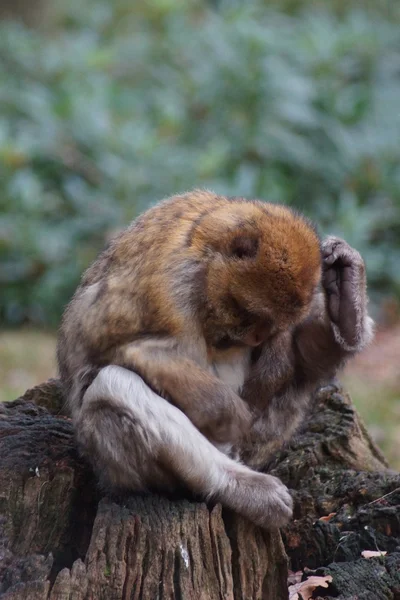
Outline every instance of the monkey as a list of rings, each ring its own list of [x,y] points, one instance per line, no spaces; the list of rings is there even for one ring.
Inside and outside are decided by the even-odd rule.
[[[181,484],[197,496],[218,502],[265,528],[284,526],[292,516],[293,503],[288,489],[277,477],[261,472],[274,452],[292,437],[308,412],[312,391],[373,339],[373,323],[368,314],[365,267],[361,256],[343,240],[331,236],[322,241],[310,220],[286,206],[238,197],[230,198],[204,190],[196,190],[166,199],[147,210],[114,238],[85,273],[61,321],[57,350],[58,365],[80,449],[93,466],[101,485],[131,492],[174,492]]]

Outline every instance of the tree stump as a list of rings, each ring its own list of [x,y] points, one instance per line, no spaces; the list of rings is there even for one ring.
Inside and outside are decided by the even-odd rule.
[[[311,574],[333,577],[327,588],[316,587],[313,598],[360,600],[400,599],[400,475],[388,469],[385,459],[372,441],[345,393],[335,384],[320,389],[316,395],[313,411],[298,436],[270,462],[268,469],[291,487],[295,501],[294,520],[283,531],[263,531],[230,511],[185,499],[174,499],[153,495],[112,498],[103,496],[97,488],[91,469],[79,456],[75,447],[71,421],[62,412],[62,391],[58,380],[51,380],[14,401],[0,405],[0,599],[14,600],[157,600],[283,600],[288,598],[288,566],[305,579]],[[365,550],[386,551],[386,555],[365,559],[360,553]]]

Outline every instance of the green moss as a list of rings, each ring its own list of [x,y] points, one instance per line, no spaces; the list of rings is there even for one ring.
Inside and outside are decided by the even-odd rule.
[[[107,565],[104,570],[104,576],[108,578],[109,577],[111,576],[111,570],[110,566]]]
[[[371,292],[400,294],[400,197],[398,159],[400,82],[395,67],[400,61],[400,13],[396,2],[363,2],[364,11],[351,2],[306,0],[229,2],[135,2],[98,0],[64,2],[58,31],[48,36],[6,22],[0,23],[0,285],[0,321],[14,325],[27,322],[57,326],[62,308],[73,292],[81,274],[115,228],[120,227],[157,199],[198,185],[231,195],[254,196],[297,206],[318,222],[321,231],[341,234],[366,257]]]

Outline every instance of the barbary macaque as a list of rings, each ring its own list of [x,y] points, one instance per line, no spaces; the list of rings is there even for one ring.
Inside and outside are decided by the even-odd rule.
[[[287,207],[244,198],[228,198],[206,191],[193,191],[164,201],[145,212],[111,242],[85,274],[63,317],[58,344],[58,361],[80,447],[91,462],[102,483],[114,488],[135,491],[173,491],[182,485],[203,498],[218,501],[264,527],[282,527],[292,515],[292,498],[281,480],[260,471],[275,450],[291,437],[304,417],[314,388],[337,371],[349,357],[362,349],[372,338],[372,322],[367,313],[366,279],[363,258],[343,240],[331,236],[321,242],[311,222]]]

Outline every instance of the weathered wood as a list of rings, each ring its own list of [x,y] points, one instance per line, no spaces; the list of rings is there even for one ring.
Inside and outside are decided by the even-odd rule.
[[[358,560],[346,563],[338,563],[332,564],[328,567],[322,567],[311,573],[322,576],[329,575],[333,576],[333,583],[330,587],[329,595],[318,598],[328,600],[388,600],[386,599],[396,600],[400,599],[400,553],[398,552],[384,557]]]
[[[360,418],[351,404],[349,397],[341,392],[333,385],[318,391],[313,413],[301,433],[285,450],[275,457],[269,466],[272,473],[280,477],[293,491],[295,502],[295,519],[283,532],[286,549],[291,561],[291,569],[314,568],[335,561],[346,561],[359,559],[362,550],[384,550],[393,551],[400,543],[400,475],[388,469],[384,458],[369,436]],[[319,519],[332,513],[336,513],[328,522]]]
[[[287,558],[279,531],[266,532],[218,506],[209,506],[193,501],[155,496],[105,497],[98,491],[90,469],[76,453],[70,419],[62,415],[62,396],[59,382],[52,380],[28,392],[23,398],[0,406],[0,598],[16,600],[68,600],[167,599],[282,600],[287,598]],[[320,598],[361,599],[399,598],[400,504],[400,475],[387,469],[385,460],[372,441],[346,395],[332,385],[318,391],[313,412],[301,433],[270,462],[269,469],[289,485],[295,498],[295,519],[282,533],[292,570],[317,569],[317,574],[331,574],[334,582],[325,590],[319,589]],[[360,551],[378,549],[389,552],[385,558],[362,560]],[[374,573],[382,573],[380,591],[374,597]],[[329,521],[320,518],[334,512]],[[345,582],[353,578],[354,586]]]
[[[0,591],[3,598],[66,600],[133,598],[137,599],[172,598],[196,599],[285,598],[287,559],[279,533],[259,530],[233,514],[222,515],[221,507],[207,507],[203,504],[154,496],[125,498],[118,503],[106,498],[100,501],[90,469],[80,459],[75,451],[71,421],[67,418],[50,414],[45,408],[22,399],[2,405],[0,416],[0,482],[2,531],[0,535]],[[28,394],[28,399],[39,395],[37,390]],[[282,590],[273,594],[269,596],[269,590]]]

